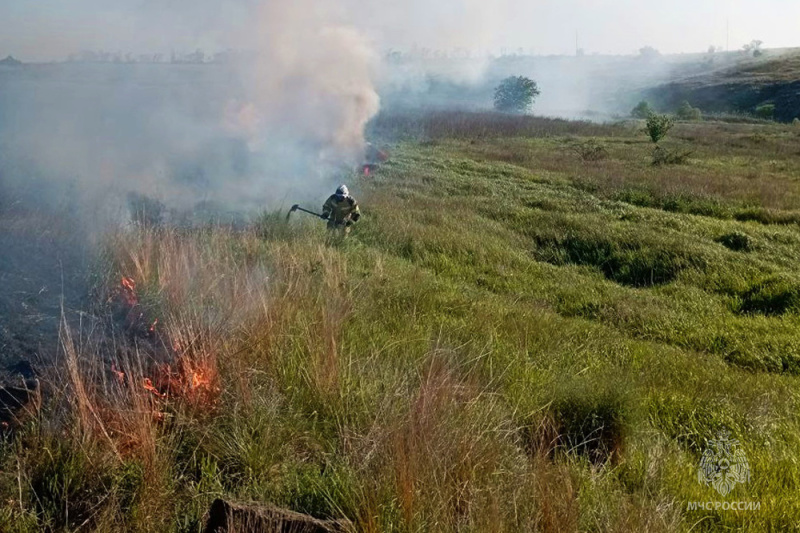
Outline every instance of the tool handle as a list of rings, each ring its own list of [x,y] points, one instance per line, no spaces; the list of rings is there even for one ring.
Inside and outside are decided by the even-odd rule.
[[[305,209],[301,207],[298,207],[297,210],[319,217],[321,217],[321,215],[315,212]]]

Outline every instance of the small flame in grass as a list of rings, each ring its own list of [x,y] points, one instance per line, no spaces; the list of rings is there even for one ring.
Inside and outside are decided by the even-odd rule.
[[[124,384],[125,378],[125,373],[117,369],[115,364],[113,363],[112,362],[111,369],[112,373],[114,374],[115,378],[119,384]]]
[[[153,384],[151,378],[143,378],[143,388],[147,391],[152,393],[159,398],[164,397]]]
[[[136,285],[133,278],[122,276],[119,292],[121,299],[130,307],[135,307],[138,303],[138,297],[136,293]]]
[[[121,279],[121,285],[126,289],[132,292],[135,292],[135,282],[136,281],[131,278],[123,276]]]
[[[196,368],[190,373],[191,381],[191,389],[195,390],[198,389],[211,389],[211,379],[208,375],[207,369],[201,368]]]
[[[126,374],[117,368],[116,363],[111,363],[111,371],[116,381],[121,385],[132,384],[141,379],[141,391],[147,394],[152,394],[157,400],[164,401],[172,399],[182,400],[196,407],[213,407],[217,403],[221,390],[216,364],[216,357],[210,352],[198,351],[193,342],[182,339],[172,339],[173,364],[164,364],[151,367],[147,373],[147,377],[126,379]],[[151,333],[159,322],[157,318],[150,328]],[[154,406],[154,412],[160,409]]]
[[[192,403],[210,405],[214,404],[221,389],[216,385],[216,369],[210,361],[194,360],[186,355],[178,355],[176,368],[166,366],[162,371],[163,381],[169,394],[173,396],[178,396],[188,400]]]
[[[156,318],[150,327],[149,330],[150,333],[154,333],[159,320],[160,319]]]

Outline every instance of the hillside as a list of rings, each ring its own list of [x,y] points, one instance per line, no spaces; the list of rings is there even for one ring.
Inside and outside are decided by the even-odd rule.
[[[797,161],[798,128],[776,125],[680,124],[664,147],[694,151],[686,165],[652,167],[652,146],[634,124],[605,125],[470,113],[436,113],[427,115],[382,115],[372,126],[372,136],[392,147],[392,160],[370,177],[352,183],[365,215],[346,241],[329,236],[320,221],[299,214],[287,224],[284,209],[265,213],[246,227],[127,227],[107,236],[93,264],[94,316],[107,315],[108,329],[62,331],[62,368],[43,377],[50,393],[0,445],[0,531],[201,531],[203,515],[215,497],[271,503],[322,518],[347,518],[361,531],[791,531],[800,521],[799,413],[800,357],[800,166]],[[702,452],[724,429],[741,442],[752,476],[725,497],[697,481]],[[759,502],[759,511],[688,510],[689,501]]]
[[[675,110],[684,99],[708,112],[728,112],[753,113],[758,106],[766,104],[775,104],[775,119],[788,122],[800,116],[800,53],[796,50],[781,51],[770,51],[763,58],[742,60],[733,66],[724,65],[720,68],[715,68],[713,63],[709,64],[707,72],[681,78],[646,91],[644,95],[666,110]]]

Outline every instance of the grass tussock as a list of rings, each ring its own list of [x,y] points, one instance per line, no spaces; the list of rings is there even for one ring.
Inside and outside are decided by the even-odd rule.
[[[596,234],[567,234],[562,237],[550,238],[544,237],[537,240],[538,252],[542,259],[555,264],[567,264],[586,265],[598,268],[606,278],[628,286],[639,287],[646,287],[673,282],[684,269],[692,267],[703,268],[702,257],[697,257],[689,251],[672,248],[660,248],[635,240],[618,240],[606,235]]]
[[[734,231],[723,235],[715,240],[727,248],[734,251],[748,252],[753,250],[754,246],[752,239],[745,233]]]
[[[795,313],[800,312],[800,284],[796,279],[780,276],[773,276],[758,282],[742,295],[740,311],[746,313],[759,313],[767,315],[779,315],[791,312]]]

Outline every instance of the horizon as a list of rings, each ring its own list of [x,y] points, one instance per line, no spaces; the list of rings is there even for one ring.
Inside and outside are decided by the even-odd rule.
[[[756,2],[737,0],[678,0],[667,5],[641,6],[630,0],[595,2],[587,0],[569,0],[553,6],[541,1],[526,5],[514,0],[505,0],[488,5],[476,0],[446,0],[434,6],[415,0],[397,6],[386,2],[366,3],[359,0],[339,0],[327,3],[314,0],[309,3],[312,13],[302,12],[297,17],[323,17],[328,27],[348,27],[360,32],[375,50],[425,48],[436,50],[470,49],[476,51],[524,50],[539,55],[574,55],[577,49],[583,49],[586,55],[635,55],[639,49],[649,45],[665,55],[702,53],[712,45],[731,52],[754,40],[763,40],[765,48],[776,49],[800,47],[795,21],[800,19],[800,5],[783,0]],[[67,6],[65,0],[46,0],[35,4],[21,3],[8,6],[0,26],[0,56],[10,55],[28,62],[52,62],[83,50],[127,50],[137,54],[168,53],[172,51],[244,49],[252,46],[253,15],[260,9],[281,4],[275,0],[178,1],[165,5],[149,0],[124,0],[111,6],[97,0],[79,0]],[[255,33],[264,31],[256,25]]]
[[[204,61],[193,64],[215,64],[214,56],[229,53],[245,55],[258,52],[254,50],[246,49],[204,50],[200,49],[186,50],[175,50],[147,53],[131,50],[86,49],[69,53],[65,57],[45,60],[33,60],[0,50],[0,61],[10,58],[27,65],[39,65],[73,63],[118,63],[125,64],[142,63],[185,64],[190,63],[187,58],[199,51],[204,53]],[[430,53],[426,55],[413,49],[404,50],[388,48],[380,54],[384,58],[394,53],[399,53],[403,58],[441,60],[491,60],[507,58],[575,58],[579,57],[612,58],[635,58],[641,55],[639,51],[628,53],[606,53],[585,51],[579,56],[574,53],[540,53],[530,50],[507,50],[476,52],[458,49],[428,49]],[[669,58],[687,56],[709,56],[709,50],[697,51],[664,53],[656,48],[662,58]],[[760,49],[769,57],[768,52],[784,54],[800,50],[800,45],[783,47],[764,47]],[[81,59],[77,56],[91,53],[108,55],[107,59],[90,61]],[[740,55],[745,51],[741,48],[734,50],[715,50],[713,54],[726,55]],[[158,57],[158,62],[152,59]]]

